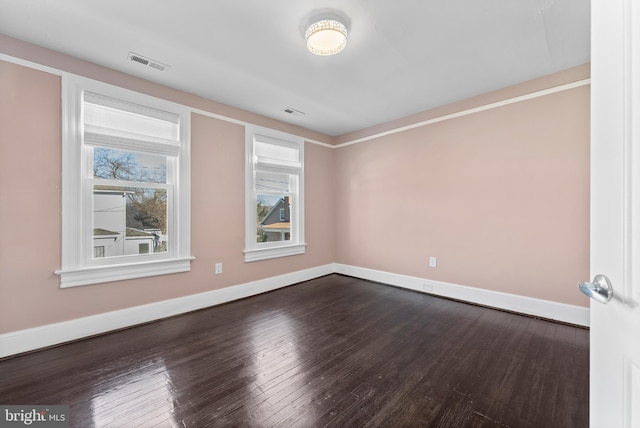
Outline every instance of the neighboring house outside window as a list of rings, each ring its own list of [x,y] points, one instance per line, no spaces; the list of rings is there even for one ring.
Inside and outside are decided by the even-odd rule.
[[[164,252],[168,249],[167,234],[160,235],[162,229],[139,229],[130,226],[141,222],[135,219],[148,214],[147,212],[140,213],[141,209],[135,206],[135,192],[124,190],[93,190],[93,234],[94,248],[101,244],[105,250],[101,257],[111,257]],[[155,209],[156,215],[160,214],[162,222],[166,222],[166,207],[159,203],[160,207]],[[150,203],[143,198],[140,204],[144,209]],[[159,220],[147,219],[146,222],[158,224]],[[127,211],[128,206],[133,213]]]
[[[65,287],[186,271],[190,270],[190,176],[190,111],[186,107],[131,91],[76,76],[63,75],[63,246],[62,269],[56,272],[61,276],[61,286]]]
[[[248,127],[246,131],[246,218],[245,261],[248,262],[272,258],[301,254],[305,253],[304,230],[304,143],[301,138],[264,128]]]
[[[260,222],[258,228],[258,233],[261,238],[262,236],[262,242],[289,241],[290,239],[290,210],[289,197],[285,196],[277,201],[266,215]]]

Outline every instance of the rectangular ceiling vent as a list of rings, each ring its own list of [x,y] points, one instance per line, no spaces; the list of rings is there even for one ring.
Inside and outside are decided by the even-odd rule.
[[[128,56],[129,60],[161,71],[167,71],[171,67],[167,65],[132,52],[130,52]]]
[[[297,116],[304,115],[305,115],[305,113],[299,110],[291,108],[292,107],[286,107],[283,111],[288,114]]]

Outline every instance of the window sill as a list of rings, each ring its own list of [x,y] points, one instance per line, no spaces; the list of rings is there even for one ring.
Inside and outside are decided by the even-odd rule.
[[[189,257],[185,258],[180,258],[140,262],[105,266],[85,267],[77,269],[68,269],[55,271],[55,274],[60,276],[60,288],[64,288],[108,282],[124,280],[175,273],[190,271],[190,265],[194,257]]]
[[[263,248],[247,250],[244,251],[245,258],[245,262],[251,262],[270,259],[295,255],[304,254],[306,249],[306,243],[299,244],[283,246]]]

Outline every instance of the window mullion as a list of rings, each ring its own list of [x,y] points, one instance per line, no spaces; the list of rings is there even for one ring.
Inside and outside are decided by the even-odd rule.
[[[122,187],[142,188],[163,189],[167,189],[171,184],[149,182],[137,181],[116,180],[112,180],[99,178],[88,179],[88,181],[91,186],[99,186]]]

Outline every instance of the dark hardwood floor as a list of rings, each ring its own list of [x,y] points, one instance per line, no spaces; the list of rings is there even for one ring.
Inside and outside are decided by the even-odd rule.
[[[542,427],[588,427],[588,365],[589,333],[584,329],[520,316],[337,275],[332,275],[255,297],[38,352],[0,361],[0,404],[69,404],[72,427],[210,427]]]

